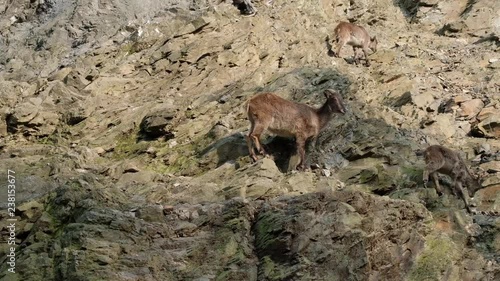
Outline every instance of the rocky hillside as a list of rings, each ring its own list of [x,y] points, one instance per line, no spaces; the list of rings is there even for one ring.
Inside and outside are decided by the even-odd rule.
[[[361,1],[333,0],[274,0],[270,7],[256,0],[257,15],[247,18],[244,1],[161,0],[0,0],[0,127],[1,235],[4,242],[15,235],[15,273],[8,272],[10,245],[2,243],[0,280],[191,280],[203,281],[277,280],[500,280],[500,2],[496,0],[383,0]],[[331,88],[341,93],[349,112],[335,117],[308,150],[307,171],[291,171],[297,160],[293,140],[267,135],[263,141],[273,156],[251,163],[244,136],[250,128],[243,105],[257,92],[267,91],[316,107],[324,102],[323,90]],[[483,188],[474,195],[475,214],[466,213],[462,200],[448,189],[439,197],[434,188],[424,188],[422,177],[424,162],[419,152],[434,143],[459,150],[474,174],[480,175]],[[331,51],[334,26],[342,20],[362,25],[379,40],[378,52],[370,55],[371,66],[352,63],[352,49],[345,46],[339,59]],[[15,171],[15,234],[11,234],[8,209],[8,170]],[[442,186],[451,186],[451,179],[442,176]]]

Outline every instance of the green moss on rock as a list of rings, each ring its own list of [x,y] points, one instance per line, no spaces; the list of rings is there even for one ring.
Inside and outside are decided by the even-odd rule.
[[[279,236],[279,235],[283,230],[284,221],[285,217],[281,214],[276,212],[264,212],[259,215],[257,222],[255,226],[255,243],[258,251],[266,253],[275,250],[283,249],[285,247],[284,242]]]
[[[423,184],[423,179],[422,181],[423,174],[423,170],[424,169],[411,166],[405,166],[401,167],[401,169],[403,176],[405,176],[407,181],[412,181],[418,184]]]
[[[440,276],[449,269],[458,258],[459,253],[457,247],[450,238],[444,235],[429,236],[426,242],[426,246],[417,259],[416,265],[410,272],[408,280],[411,281],[423,281],[421,280],[431,281],[435,280],[437,281],[441,280]]]
[[[224,264],[223,269],[217,273],[216,280],[226,281],[235,280],[256,280],[250,276],[254,274],[248,267],[244,270],[244,266],[253,255],[253,250],[249,246],[249,242],[246,237],[250,234],[250,223],[247,216],[247,209],[242,202],[234,202],[234,204],[225,210],[222,216],[223,225],[216,232],[212,241],[210,241],[210,248],[216,249],[215,256],[213,251],[211,259],[217,260],[219,264]],[[206,264],[206,260],[201,262]]]
[[[125,159],[137,154],[145,152],[149,146],[149,142],[137,142],[137,133],[131,133],[131,134],[119,136],[116,140],[116,145],[113,154],[113,158],[120,160]]]
[[[359,183],[363,184],[366,183],[370,182],[377,178],[378,171],[374,168],[369,168],[371,169],[363,169],[359,175]]]
[[[292,280],[291,278],[295,273],[298,269],[297,266],[292,266],[288,264],[281,264],[274,261],[270,256],[264,256],[261,260],[260,276],[265,278],[265,280],[275,281],[288,280]]]

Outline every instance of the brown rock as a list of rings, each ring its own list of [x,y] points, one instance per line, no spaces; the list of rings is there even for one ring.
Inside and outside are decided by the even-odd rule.
[[[472,97],[470,95],[466,94],[460,94],[462,95],[458,95],[453,98],[453,101],[458,104],[462,103],[466,101],[472,100]]]
[[[81,90],[87,86],[90,82],[91,81],[86,80],[82,74],[79,71],[75,70],[71,70],[63,80],[63,81],[68,87],[72,87],[78,90]]]
[[[500,114],[496,112],[496,114],[490,116],[482,121],[478,124],[477,125],[475,129],[481,135],[486,136],[484,137],[500,138]]]
[[[251,178],[243,171],[239,171],[233,176],[234,180],[221,190],[221,194],[227,199],[236,197],[249,198],[260,198],[284,194],[287,189],[278,184],[282,179],[282,174],[276,165],[274,161],[269,158],[263,158],[247,170],[251,171]],[[304,180],[299,177],[298,181]]]
[[[175,115],[175,111],[167,108],[156,111],[146,115],[141,121],[140,126],[141,132],[149,137],[153,138],[157,138],[162,136],[169,137],[169,138],[173,137],[173,133],[169,130],[168,126],[171,122]]]
[[[500,69],[500,60],[493,60],[495,61],[490,61],[488,67],[489,68],[496,69]]]
[[[95,150],[94,151],[100,156],[104,155],[106,152],[107,151],[103,148],[101,147],[97,147],[93,149]]]
[[[480,121],[482,121],[492,115],[499,112],[499,109],[498,109],[494,107],[485,107],[487,108],[483,108],[477,116],[476,118]]]
[[[384,50],[380,50],[370,56],[370,60],[373,60],[380,63],[391,63],[396,57],[396,53],[393,51],[386,49]]]
[[[500,161],[492,161],[490,162],[484,163],[480,165],[480,169],[481,168],[486,171],[499,172],[500,172]]]
[[[459,116],[465,117],[468,119],[473,118],[481,111],[484,106],[484,104],[482,100],[478,99],[474,99],[472,100],[466,101],[460,104],[460,109],[458,112]]]
[[[0,115],[0,137],[6,136],[8,132],[8,128],[6,118],[8,116],[3,115],[5,116]]]
[[[447,139],[451,137],[455,134],[456,130],[454,123],[450,114],[440,114],[435,117],[434,122],[430,124],[430,125],[423,129],[424,133],[431,135],[438,135],[442,136]]]

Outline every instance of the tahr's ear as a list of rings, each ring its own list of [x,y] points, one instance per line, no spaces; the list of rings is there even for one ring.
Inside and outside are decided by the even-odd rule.
[[[335,107],[339,113],[345,114],[347,110],[346,109],[343,102],[342,96],[338,93],[332,93],[330,97],[331,98],[333,99],[335,106]]]
[[[375,36],[370,39],[372,40],[370,41],[377,42],[377,40],[376,36]]]
[[[333,96],[335,93],[334,91],[330,89],[326,89],[324,92],[324,94],[327,99]]]

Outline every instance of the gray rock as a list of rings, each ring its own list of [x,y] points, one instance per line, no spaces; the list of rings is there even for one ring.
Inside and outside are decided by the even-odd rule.
[[[160,110],[147,114],[142,120],[140,124],[140,129],[143,134],[148,137],[151,138],[165,137],[167,139],[173,138],[174,136],[173,132],[170,130],[169,125],[175,116],[175,111],[165,108],[164,110]]]
[[[160,205],[147,205],[149,206],[144,206],[140,207],[137,211],[137,217],[149,222],[163,222],[165,221],[165,217],[163,213],[163,207]]]
[[[432,92],[422,92],[424,93],[420,93],[412,95],[412,101],[414,105],[421,109],[424,109],[429,105],[434,102],[434,96]]]

